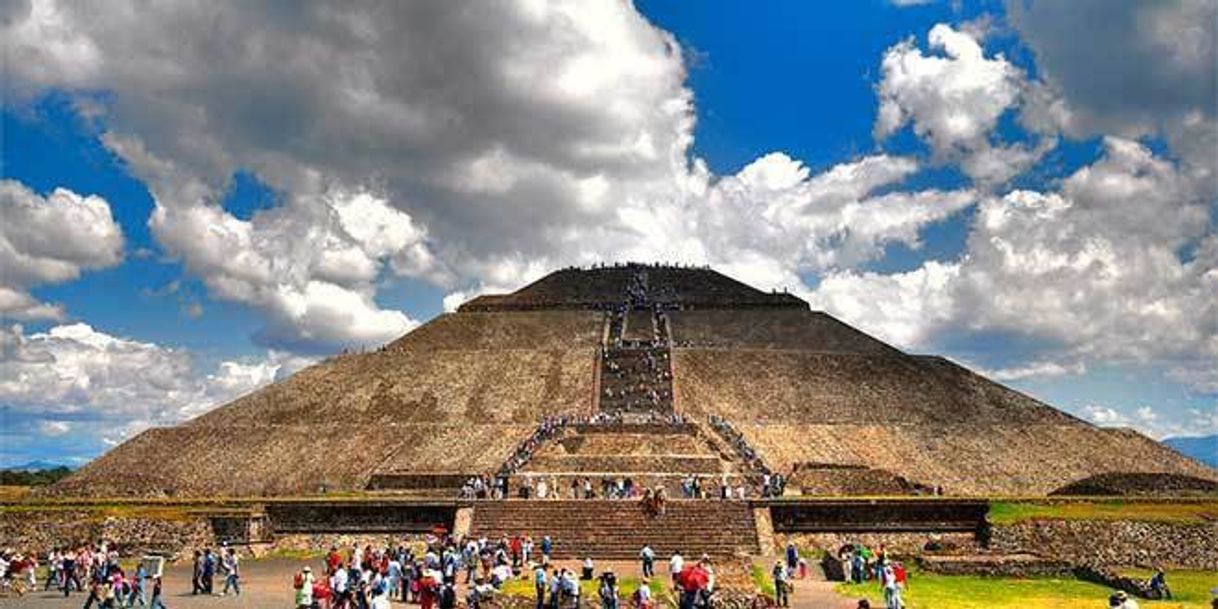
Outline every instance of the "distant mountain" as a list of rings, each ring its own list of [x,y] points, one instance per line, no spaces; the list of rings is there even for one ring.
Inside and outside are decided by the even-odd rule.
[[[1218,435],[1195,437],[1176,437],[1163,440],[1164,444],[1185,455],[1191,457],[1212,467],[1218,468]]]
[[[53,469],[63,467],[73,468],[64,464],[37,460],[18,465],[2,468],[4,471],[21,472],[33,472]]]

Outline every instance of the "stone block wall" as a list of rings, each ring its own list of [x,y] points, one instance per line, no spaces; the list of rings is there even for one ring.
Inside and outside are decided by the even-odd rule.
[[[45,554],[52,547],[73,546],[102,540],[117,543],[121,554],[125,556],[137,556],[150,553],[165,555],[171,561],[190,556],[193,550],[216,546],[216,539],[209,520],[203,517],[160,518],[147,515],[121,516],[100,516],[96,513],[84,510],[58,510],[50,511],[0,512],[0,546]]]
[[[802,552],[816,554],[823,551],[836,554],[837,550],[848,543],[861,543],[871,548],[878,548],[882,545],[895,556],[902,558],[915,557],[923,553],[928,543],[936,541],[942,553],[972,553],[980,550],[979,542],[975,538],[974,534],[957,532],[937,534],[921,533],[775,533],[774,538],[775,549],[781,554],[788,543],[794,542]]]
[[[995,552],[1028,552],[1081,564],[1105,566],[1177,567],[1218,571],[1218,522],[1193,524],[1153,522],[1067,520],[1040,520],[991,527],[988,547]]]

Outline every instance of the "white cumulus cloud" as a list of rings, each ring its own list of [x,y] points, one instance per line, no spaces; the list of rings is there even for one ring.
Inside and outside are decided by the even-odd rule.
[[[61,306],[41,302],[28,293],[29,288],[43,284],[60,283],[78,278],[83,271],[111,267],[122,261],[123,233],[113,218],[108,201],[98,196],[84,196],[60,187],[47,196],[41,196],[19,182],[12,180],[0,180],[0,317],[19,320],[62,319],[65,314]]]
[[[7,418],[37,420],[40,433],[49,436],[62,436],[75,432],[100,433],[115,440],[150,426],[176,423],[292,373],[311,362],[281,353],[269,353],[265,358],[221,361],[212,372],[202,371],[195,357],[187,351],[110,335],[82,323],[55,326],[44,332],[27,333],[19,324],[0,330],[0,404],[5,405]]]

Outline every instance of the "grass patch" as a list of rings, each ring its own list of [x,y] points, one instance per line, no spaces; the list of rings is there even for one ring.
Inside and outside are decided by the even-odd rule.
[[[1167,584],[1173,595],[1173,601],[1167,601],[1160,603],[1150,603],[1154,607],[1172,608],[1178,606],[1201,606],[1208,607],[1213,596],[1211,590],[1218,588],[1218,572],[1210,571],[1181,570],[1176,571],[1167,571]],[[1149,579],[1153,573],[1149,570],[1141,569],[1121,569],[1120,574],[1145,579]]]
[[[1052,503],[1022,502],[991,502],[988,517],[991,523],[1001,525],[1033,520],[1119,520],[1191,524],[1208,522],[1218,518],[1218,501],[1188,502],[1134,502],[1114,500],[1108,501]]]
[[[1073,579],[1033,578],[1026,579],[967,576],[948,576],[919,572],[911,574],[908,588],[902,593],[908,609],[986,609],[1006,607],[1025,609],[1089,609],[1106,606],[1106,600],[1112,591],[1105,587]],[[1218,572],[1185,572],[1168,573],[1168,584],[1181,589],[1174,601],[1138,601],[1142,607],[1157,609],[1199,609],[1208,606],[1208,586],[1204,583],[1208,578],[1209,586],[1218,585]],[[861,584],[838,584],[835,588],[839,594],[853,599],[868,598],[874,606],[882,606],[883,594],[876,582],[869,582]]]
[[[324,558],[327,552],[321,550],[301,549],[276,548],[260,558],[275,559],[286,559],[300,561],[306,561]]]
[[[754,587],[762,594],[774,599],[776,593],[775,586],[769,571],[759,564],[752,564],[750,568],[750,574]]]

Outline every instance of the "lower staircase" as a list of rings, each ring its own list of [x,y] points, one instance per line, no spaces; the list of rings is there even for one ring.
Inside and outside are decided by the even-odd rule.
[[[471,533],[491,539],[527,534],[536,542],[548,534],[554,543],[553,557],[563,559],[582,558],[590,555],[602,559],[635,559],[644,544],[650,544],[660,562],[678,550],[688,559],[706,554],[712,557],[725,557],[758,554],[759,548],[756,527],[750,506],[746,501],[669,500],[664,515],[652,516],[645,512],[640,501],[616,500],[566,500],[544,501],[509,500],[479,502],[475,505]]]

